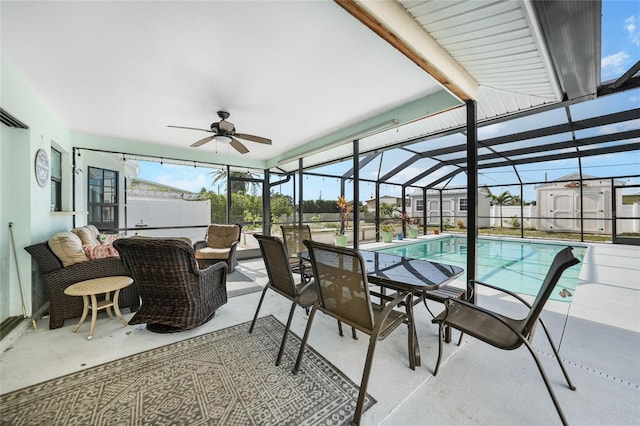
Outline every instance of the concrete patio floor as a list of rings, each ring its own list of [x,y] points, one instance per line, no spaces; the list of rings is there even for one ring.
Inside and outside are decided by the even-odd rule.
[[[437,378],[432,375],[437,355],[437,331],[424,307],[417,306],[415,312],[423,365],[413,371],[408,368],[406,330],[399,330],[377,345],[368,391],[378,402],[363,414],[362,425],[545,425],[561,423],[531,356],[525,348],[512,351],[501,351],[477,340],[465,337],[460,348],[453,343],[445,345],[443,363]],[[540,329],[533,342],[570,425],[638,425],[640,419],[640,247],[587,243],[590,248],[584,261],[573,304],[549,301],[542,315],[560,349],[560,355],[577,390],[569,390]],[[86,340],[87,323],[74,335],[71,330],[77,321],[68,319],[63,328],[49,331],[47,318],[38,321],[39,330],[34,332],[26,320],[21,331],[3,341],[0,362],[0,392],[4,393],[166,344],[251,320],[261,293],[252,293],[231,298],[216,314],[214,319],[197,329],[175,334],[154,334],[139,326],[124,326],[116,320],[109,321],[103,312],[99,317],[93,340]],[[359,340],[338,336],[335,320],[318,313],[308,343],[359,385],[369,340],[361,332]],[[266,284],[266,277],[262,259],[241,261],[238,270],[254,282],[228,282],[228,290]],[[261,316],[272,314],[282,322],[286,321],[290,305],[287,300],[270,291],[263,304]],[[518,312],[515,304],[490,292],[480,292],[478,304],[507,313]],[[293,332],[302,337],[306,321],[304,310],[297,309],[292,326]],[[282,368],[291,368],[297,353],[285,353]],[[438,313],[443,306],[431,302],[431,310]],[[132,315],[124,310],[125,319]]]

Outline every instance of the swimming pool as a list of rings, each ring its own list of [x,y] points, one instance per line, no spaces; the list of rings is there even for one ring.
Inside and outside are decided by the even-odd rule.
[[[574,244],[544,243],[486,238],[479,238],[477,250],[478,262],[477,276],[479,281],[483,281],[520,294],[536,295],[554,257],[563,248],[570,245],[574,248],[573,253],[582,262],[565,271],[550,299],[567,302],[572,302],[581,266],[587,247]],[[410,244],[388,248],[376,249],[380,252],[459,266],[465,269],[467,250],[466,237],[449,236],[441,238],[432,239]]]

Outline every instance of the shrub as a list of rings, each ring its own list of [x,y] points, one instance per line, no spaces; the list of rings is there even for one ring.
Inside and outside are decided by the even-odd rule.
[[[391,223],[383,223],[380,227],[381,232],[389,232],[393,233],[394,229],[394,225]]]
[[[457,219],[455,225],[457,229],[465,229],[465,225],[463,219]]]
[[[518,216],[514,215],[511,219],[511,226],[514,228],[519,228],[520,226],[520,222]]]

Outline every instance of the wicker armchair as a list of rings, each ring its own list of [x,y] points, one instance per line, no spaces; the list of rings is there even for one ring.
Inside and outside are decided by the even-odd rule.
[[[86,280],[103,277],[128,275],[119,257],[111,257],[86,261],[64,267],[61,261],[51,250],[47,242],[42,242],[25,248],[36,262],[41,271],[44,284],[48,291],[50,302],[49,311],[50,317],[49,328],[53,329],[62,327],[66,319],[81,317],[83,310],[83,298],[65,295],[63,290],[75,283]],[[137,310],[141,304],[137,285],[135,283],[120,292],[119,301],[120,308],[129,307],[132,312]]]
[[[194,243],[195,256],[200,268],[204,268],[223,261],[227,263],[229,272],[233,271],[237,265],[236,249],[241,237],[241,225],[237,224],[213,224],[208,227],[205,240]]]
[[[220,262],[207,268],[200,270],[196,262],[193,246],[179,239],[141,238],[127,238],[115,241],[113,245],[118,250],[126,268],[139,287],[143,305],[128,323],[132,325],[146,323],[149,330],[155,332],[176,332],[195,328],[209,321],[214,315],[216,310],[227,302],[226,278],[228,265],[224,262]]]

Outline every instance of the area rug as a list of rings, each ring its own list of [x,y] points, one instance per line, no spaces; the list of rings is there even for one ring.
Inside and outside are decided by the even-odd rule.
[[[273,365],[285,326],[272,316],[259,319],[253,333],[248,333],[249,323],[241,324],[111,362],[9,393],[0,396],[0,425],[101,425],[105,424],[132,425],[338,425],[351,423],[359,388],[311,347],[307,348],[301,372],[297,376],[291,373],[300,343],[299,337],[291,333],[280,367]],[[367,395],[365,410],[376,401]]]

